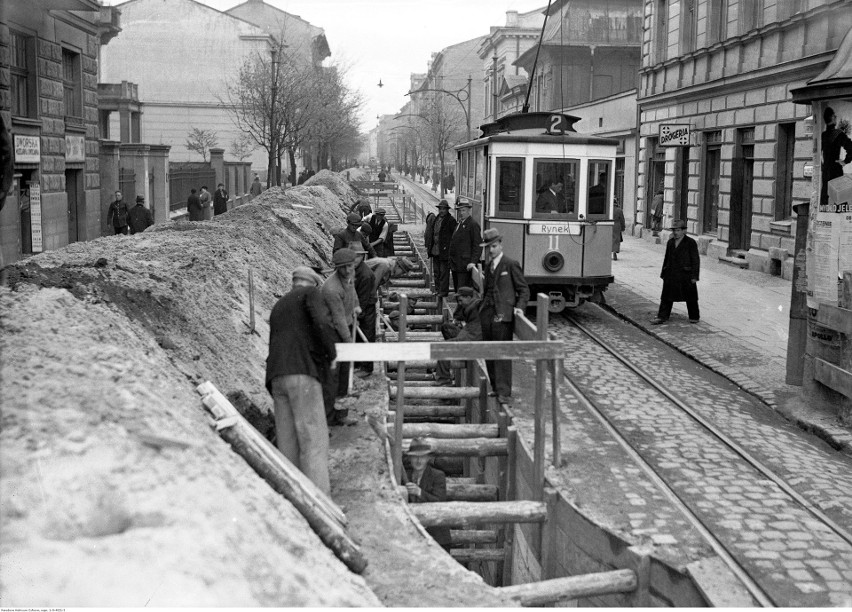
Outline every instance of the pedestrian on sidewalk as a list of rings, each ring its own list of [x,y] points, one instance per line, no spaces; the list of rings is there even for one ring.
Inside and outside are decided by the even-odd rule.
[[[207,186],[202,186],[199,195],[199,199],[201,203],[203,214],[204,220],[209,220],[213,218],[212,209],[211,205],[212,197],[208,190]]]
[[[222,183],[219,183],[213,197],[213,210],[214,216],[226,213],[227,211],[227,205],[229,198],[229,194]]]
[[[518,262],[503,255],[502,236],[496,228],[488,228],[483,234],[484,242],[479,245],[487,248],[488,254],[485,266],[483,295],[480,311],[480,321],[483,341],[511,341],[513,337],[514,317],[522,315],[530,297],[529,288]],[[512,362],[508,360],[487,360],[486,364],[492,387],[500,403],[511,404],[512,386]]]
[[[107,224],[112,227],[116,235],[121,234],[128,235],[128,216],[129,212],[128,207],[120,191],[115,191],[115,199],[109,206],[107,218]]]
[[[617,261],[621,242],[623,242],[623,233],[626,228],[626,224],[623,211],[617,198],[614,198],[614,206],[613,217],[614,221],[612,239],[612,259]]]
[[[449,250],[449,260],[453,278],[454,291],[458,294],[460,287],[473,287],[472,271],[480,261],[481,253],[481,233],[480,226],[471,216],[471,203],[466,199],[458,197],[456,205],[459,219],[457,227],[452,235]]]
[[[261,194],[263,190],[263,188],[260,182],[259,176],[255,173],[252,184],[250,188],[250,194],[255,197]]]
[[[187,200],[187,209],[190,221],[200,221],[204,220],[203,210],[200,199],[197,193],[196,189],[192,188]]]
[[[652,214],[652,236],[658,236],[662,227],[662,222],[664,211],[664,191],[662,186],[659,186],[652,200],[651,206]]]
[[[447,297],[449,293],[450,265],[450,244],[457,225],[456,221],[448,212],[450,207],[446,200],[441,199],[438,205],[439,212],[433,224],[431,236],[431,244],[430,253],[433,259],[434,281],[438,296]]]
[[[318,286],[322,283],[322,278],[308,267],[300,266],[292,272],[293,288],[275,304],[270,315],[269,351],[266,363],[266,387],[273,398],[277,445],[282,454],[288,459],[325,493],[330,494],[328,466],[328,431],[323,406],[322,378],[336,356],[335,345],[327,310]]]
[[[131,235],[142,232],[154,223],[151,211],[144,206],[145,198],[139,194],[136,198],[136,205],[128,212],[128,222],[129,230]]]
[[[698,300],[697,283],[699,279],[700,263],[700,258],[696,241],[686,234],[687,223],[682,220],[677,220],[672,223],[673,236],[668,240],[660,277],[664,280],[657,317],[652,320],[651,324],[656,325],[664,323],[669,319],[674,302],[686,302],[690,323],[697,323],[700,318]]]

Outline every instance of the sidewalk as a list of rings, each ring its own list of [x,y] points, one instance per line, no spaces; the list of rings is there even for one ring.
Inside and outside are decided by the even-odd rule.
[[[656,314],[663,282],[659,276],[665,249],[665,241],[658,245],[639,238],[625,236],[619,259],[611,263],[615,280],[605,294],[607,307],[629,321],[731,380],[807,430],[812,431],[837,448],[852,453],[852,428],[843,427],[830,409],[802,399],[800,387],[785,384],[791,282],[778,277],[727,265],[706,257],[701,258],[700,280],[698,285],[701,320],[698,324],[689,324],[684,303],[676,303],[669,322],[651,327],[650,322]]]

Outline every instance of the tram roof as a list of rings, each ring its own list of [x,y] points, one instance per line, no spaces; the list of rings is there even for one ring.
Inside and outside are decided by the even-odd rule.
[[[581,119],[572,115],[550,112],[533,112],[531,113],[515,113],[503,116],[493,122],[479,126],[482,132],[481,137],[454,147],[458,150],[492,142],[526,142],[562,145],[572,144],[617,145],[619,140],[585,134],[578,134],[572,125]]]

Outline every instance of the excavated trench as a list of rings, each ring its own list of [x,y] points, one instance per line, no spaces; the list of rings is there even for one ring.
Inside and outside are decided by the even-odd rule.
[[[272,432],[271,401],[264,386],[269,310],[290,287],[290,273],[296,265],[328,266],[333,230],[343,225],[344,214],[357,195],[339,175],[321,172],[300,188],[270,190],[252,202],[208,222],[155,226],[140,235],[107,237],[31,257],[9,267],[9,287],[0,289],[0,399],[3,407],[0,440],[2,502],[0,606],[379,606],[496,606],[511,603],[453,561],[414,527],[385,473],[384,447],[364,423],[332,432],[333,495],[349,517],[352,536],[359,541],[370,564],[361,577],[350,572],[321,542],[293,506],[275,492],[214,432],[194,387],[211,380],[264,435]],[[360,381],[347,401],[355,415],[381,410],[388,397],[381,384]],[[250,332],[248,273],[254,272],[256,331]]]

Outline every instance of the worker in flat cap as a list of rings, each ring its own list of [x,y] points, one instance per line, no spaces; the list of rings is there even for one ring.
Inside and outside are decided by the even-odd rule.
[[[456,297],[457,303],[452,322],[442,323],[441,330],[445,340],[450,341],[482,341],[482,330],[480,320],[480,299],[478,293],[471,287],[465,287],[458,288]],[[450,386],[455,382],[452,377],[451,366],[460,367],[460,364],[454,364],[446,360],[438,360],[434,378],[439,385]]]
[[[481,229],[478,223],[471,216],[472,204],[465,198],[457,198],[456,207],[458,218],[458,224],[451,238],[449,250],[449,261],[453,279],[454,290],[457,294],[461,287],[473,287],[472,272],[480,262],[482,250],[479,245],[481,241]]]
[[[330,493],[328,466],[328,431],[325,415],[321,382],[336,356],[335,341],[328,312],[319,288],[324,279],[309,267],[299,266],[292,272],[292,289],[275,304],[270,316],[269,352],[266,364],[266,386],[273,398],[276,428],[277,447],[284,455],[326,494]]]
[[[509,341],[513,340],[514,318],[524,313],[530,296],[529,288],[518,262],[503,254],[503,239],[498,229],[489,227],[483,234],[483,241],[480,246],[486,247],[488,253],[484,267],[483,298],[480,307],[480,319],[484,341]],[[511,405],[512,383],[512,362],[508,360],[485,360],[493,391],[497,396],[498,402]]]
[[[372,209],[367,197],[361,197],[355,203],[350,210],[350,212],[354,212],[358,214],[362,218],[367,216],[372,213]]]
[[[346,218],[347,227],[335,234],[332,253],[346,247],[353,242],[360,242],[362,246],[370,258],[375,257],[377,252],[369,244],[368,236],[359,231],[361,224],[361,219],[357,212],[349,212]]]
[[[376,256],[383,257],[389,254],[386,245],[389,227],[385,217],[386,213],[385,209],[381,208],[377,208],[373,213],[362,219],[371,225],[371,233],[369,237],[369,244],[375,250]]]
[[[365,262],[364,257],[367,253],[362,247],[360,242],[351,242],[349,248],[356,256],[354,274],[354,284],[361,311],[357,319],[361,333],[356,335],[356,342],[375,342],[376,326],[376,320],[377,288],[373,271]],[[374,362],[358,362],[353,364],[360,375],[371,375],[374,368]]]
[[[145,207],[145,199],[141,194],[136,197],[136,204],[128,213],[128,223],[130,234],[142,233],[146,228],[154,224],[153,216],[150,210]]]
[[[438,205],[438,214],[432,225],[431,240],[427,247],[433,260],[434,279],[437,292],[440,297],[447,297],[449,293],[450,265],[450,244],[457,225],[456,221],[449,213],[450,207],[446,200],[441,200]]]
[[[419,503],[442,502],[447,500],[446,481],[446,474],[430,464],[434,453],[433,444],[428,438],[416,437],[411,440],[406,457],[411,468],[404,473],[404,484],[407,490],[409,503]],[[447,549],[450,544],[450,531],[448,527],[430,527],[425,530],[438,544]]]
[[[333,253],[332,260],[335,272],[322,284],[321,293],[330,313],[336,343],[353,342],[355,332],[354,323],[361,310],[354,284],[354,273],[357,255],[349,248],[343,248]],[[350,363],[340,363],[337,368],[331,371],[324,382],[323,391],[327,418],[330,425],[344,424],[346,415],[345,411],[337,411],[334,407],[334,397],[344,397],[348,392],[348,378]]]
[[[416,266],[410,259],[401,256],[399,257],[379,257],[372,259],[366,261],[366,265],[371,268],[375,276],[375,286],[377,294],[385,292],[388,288],[390,279],[403,276],[414,270]]]

